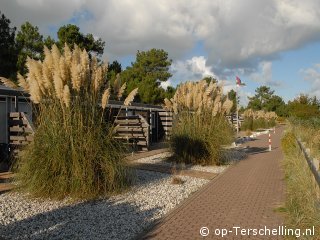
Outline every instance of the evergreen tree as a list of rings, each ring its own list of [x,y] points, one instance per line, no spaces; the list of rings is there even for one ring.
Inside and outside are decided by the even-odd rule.
[[[43,48],[44,46],[43,37],[39,32],[39,30],[37,26],[33,26],[31,23],[27,22],[23,24],[22,23],[20,31],[18,31],[16,38],[16,42],[18,51],[19,51],[18,55],[17,66],[18,70],[21,74],[25,74],[27,71],[25,65],[25,64],[27,57],[38,60],[42,58],[43,56]]]
[[[5,15],[0,13],[0,76],[1,76],[14,79],[15,77],[16,71],[17,51],[15,43],[15,34],[16,28],[10,26],[11,21],[7,18],[6,19]]]
[[[172,60],[168,59],[168,53],[161,49],[152,49],[148,51],[138,51],[136,57],[136,61],[133,63],[122,72],[121,77],[122,81],[127,83],[127,92],[129,92],[138,86],[139,89],[137,98],[142,102],[145,103],[155,104],[162,103],[165,95],[165,90],[160,86],[161,82],[165,82],[172,76],[169,70]]]

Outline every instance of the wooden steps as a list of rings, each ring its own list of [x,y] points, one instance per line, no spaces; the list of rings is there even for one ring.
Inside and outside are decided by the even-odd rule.
[[[118,116],[115,120],[116,130],[114,138],[117,139],[125,141],[128,144],[132,145],[136,150],[140,150],[147,151],[149,147],[150,142],[149,141],[149,132],[150,128],[148,123],[144,118],[143,116],[139,115],[134,115],[132,116]],[[138,147],[140,149],[136,149]]]
[[[159,111],[158,113],[159,115],[160,121],[163,127],[165,134],[167,140],[169,140],[171,135],[173,120],[173,112],[163,111],[164,112]]]
[[[0,173],[0,194],[11,190],[14,188],[14,185],[9,181],[13,179],[14,175],[12,172],[2,172],[4,173]]]
[[[32,141],[33,141],[34,129],[34,128],[31,121],[27,115],[25,113],[21,112],[11,112],[9,115],[9,119],[8,123],[9,127],[9,143],[12,150],[13,157],[16,157],[19,153],[19,148],[28,144]]]

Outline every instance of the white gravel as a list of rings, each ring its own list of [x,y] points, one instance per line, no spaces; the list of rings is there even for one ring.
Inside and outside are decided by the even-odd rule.
[[[193,192],[208,182],[207,180],[183,176],[179,177],[185,182],[180,185],[175,185],[171,183],[172,179],[171,175],[147,171],[137,170],[137,177],[135,186],[128,192],[105,199],[95,201],[71,203],[67,200],[61,201],[53,201],[31,200],[22,194],[16,193],[7,193],[0,195],[0,238],[11,239],[124,239],[131,239],[146,228],[153,221],[162,217]]]
[[[213,166],[191,165],[193,164],[177,164],[177,166],[174,162],[170,162],[166,161],[168,157],[169,157],[173,154],[169,152],[164,152],[166,153],[162,153],[148,157],[142,158],[134,161],[134,162],[139,163],[156,164],[158,165],[169,166],[171,167],[175,165],[180,168],[201,171],[206,172],[217,173],[217,174],[221,173],[229,167],[229,165]],[[236,149],[229,149],[226,151],[224,151],[224,156],[228,163],[232,163],[232,162],[240,160],[246,157],[246,153],[242,151],[240,151]]]

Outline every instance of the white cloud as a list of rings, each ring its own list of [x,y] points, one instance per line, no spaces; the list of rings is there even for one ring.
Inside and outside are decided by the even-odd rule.
[[[307,93],[311,95],[316,96],[319,98],[320,98],[320,64],[315,64],[314,66],[306,69],[302,69],[301,72],[303,75],[305,80],[311,84],[311,88],[310,89]]]
[[[274,80],[272,76],[272,62],[266,61],[262,61],[264,62],[260,62],[258,67],[258,71],[251,74],[249,76],[250,79],[263,85],[265,85],[273,87],[277,87],[281,86],[281,82],[279,81]]]
[[[190,59],[183,61],[179,60],[174,62],[173,63],[170,69],[171,73],[172,71],[173,76],[170,80],[170,83],[174,86],[181,82],[191,81],[195,81],[200,80],[207,76],[211,76],[216,77],[212,70],[212,68],[213,67],[207,66],[207,59],[203,56],[196,56],[198,57],[193,57]]]
[[[48,27],[59,26],[63,23],[69,20],[73,15],[85,8],[85,0],[57,0],[53,1],[47,0],[11,0],[7,1],[5,0],[0,2],[0,7],[1,11],[5,16],[11,20],[12,24],[16,26],[19,30],[20,25],[27,21],[28,21],[37,26],[44,32],[47,33],[48,31]]]
[[[300,47],[313,41],[320,39],[320,1],[316,0],[244,0],[240,1],[228,0],[201,0],[177,1],[161,0],[157,1],[143,0],[136,1],[128,0],[107,0],[103,1],[93,0],[74,0],[66,1],[58,0],[54,1],[46,0],[12,0],[8,1],[1,1],[1,9],[6,16],[12,20],[14,24],[19,25],[27,20],[43,29],[49,26],[58,26],[65,23],[69,18],[86,10],[93,16],[89,19],[80,20],[79,24],[82,31],[90,32],[106,41],[106,55],[112,58],[135,54],[137,50],[145,50],[153,47],[162,48],[170,53],[170,57],[174,60],[182,59],[193,47],[195,42],[201,40],[208,55],[208,60],[205,64],[214,66],[214,72],[218,74],[226,69],[232,70],[240,68],[252,71],[260,61],[275,58],[279,52]]]

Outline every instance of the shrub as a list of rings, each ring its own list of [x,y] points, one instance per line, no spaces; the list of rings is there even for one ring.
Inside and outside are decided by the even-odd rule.
[[[195,164],[210,165],[214,164],[219,165],[223,162],[222,155],[222,145],[231,143],[233,139],[233,132],[232,128],[224,116],[213,116],[209,113],[204,113],[200,115],[186,112],[178,115],[175,120],[170,143],[171,144],[171,148],[174,154],[173,159],[177,162],[182,162],[188,164],[190,163]]]
[[[241,130],[255,130],[261,128],[267,128],[274,127],[276,124],[277,115],[273,112],[256,111],[250,110],[252,109],[247,109],[244,113],[244,117],[245,117],[244,121],[241,126]]]
[[[43,62],[27,59],[28,74],[26,80],[18,74],[19,85],[29,92],[31,100],[36,104],[37,112],[36,123],[37,127],[34,140],[25,150],[17,165],[17,175],[21,189],[25,189],[35,196],[39,197],[62,198],[66,196],[77,198],[94,198],[100,195],[113,193],[125,188],[130,184],[131,174],[126,165],[123,155],[124,151],[123,146],[112,138],[113,127],[104,120],[104,114],[110,94],[110,89],[102,89],[104,78],[107,70],[105,65],[99,64],[95,56],[90,60],[85,50],[81,51],[76,45],[72,53],[66,44],[62,55],[54,44],[51,51],[45,48],[45,58]],[[129,105],[138,90],[134,90],[125,101]]]
[[[247,118],[245,118],[241,125],[241,130],[251,130],[252,132],[253,128],[253,118],[251,117]]]
[[[180,85],[175,94],[172,100],[165,99],[166,107],[173,110],[175,114],[174,118],[172,134],[170,142],[171,148],[174,154],[173,158],[176,162],[198,164],[222,164],[221,151],[221,146],[230,143],[233,139],[233,133],[231,125],[227,121],[224,114],[229,112],[232,107],[232,101],[222,94],[222,87],[218,86],[216,82],[211,82],[208,86],[207,81],[203,80],[196,83],[190,82]]]

